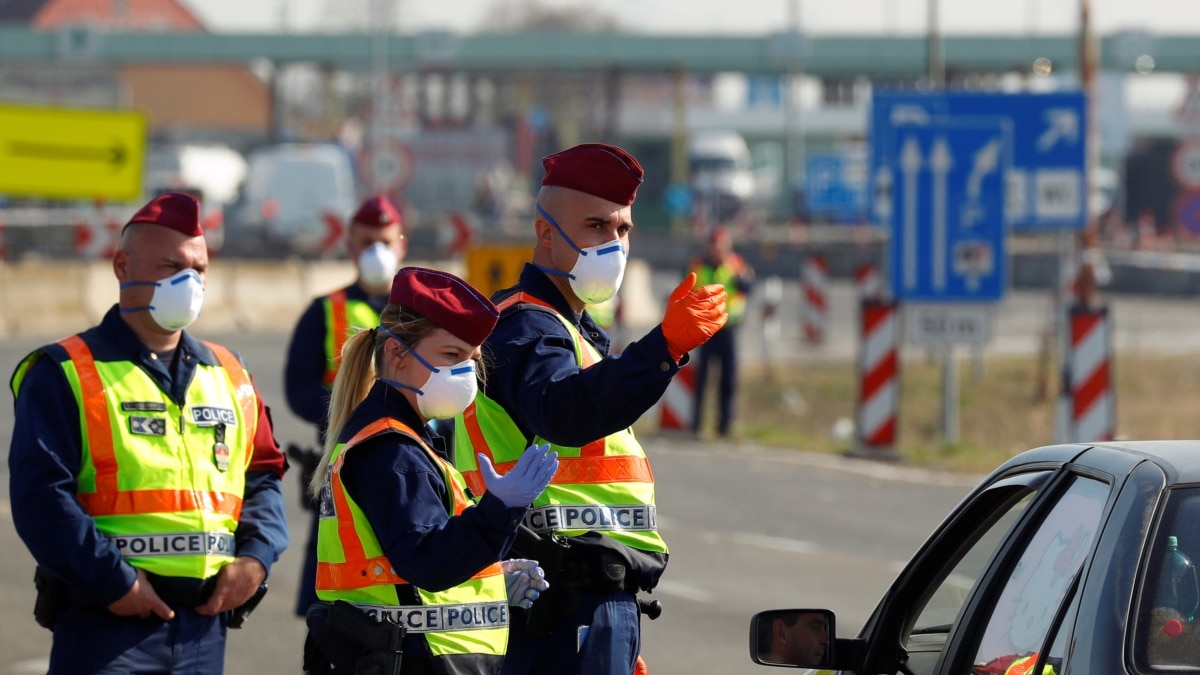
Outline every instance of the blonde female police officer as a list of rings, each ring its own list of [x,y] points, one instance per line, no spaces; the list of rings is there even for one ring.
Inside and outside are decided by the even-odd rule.
[[[557,455],[544,446],[530,446],[514,468],[502,477],[481,459],[488,492],[475,504],[461,476],[446,459],[446,447],[426,423],[460,414],[475,397],[482,343],[497,321],[495,305],[461,279],[442,271],[411,267],[398,271],[377,328],[357,333],[346,343],[332,393],[329,429],[321,468],[310,487],[319,501],[317,595],[322,600],[309,611],[310,644],[306,648],[306,669],[321,672],[321,659],[311,659],[313,646],[341,672],[352,671],[375,658],[387,673],[497,673],[507,645],[509,604],[528,606],[547,585],[537,564],[529,560],[502,560],[526,511],[557,470]],[[377,625],[404,627],[402,666],[397,671],[375,647],[354,640]],[[349,602],[356,614],[340,614],[347,606]],[[342,623],[367,616],[374,621]]]

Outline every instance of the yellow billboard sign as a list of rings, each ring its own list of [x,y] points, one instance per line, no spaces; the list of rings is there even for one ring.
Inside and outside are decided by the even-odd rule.
[[[87,199],[117,201],[136,201],[141,199],[147,129],[145,116],[138,112],[7,105],[0,105],[0,195],[65,199]]]

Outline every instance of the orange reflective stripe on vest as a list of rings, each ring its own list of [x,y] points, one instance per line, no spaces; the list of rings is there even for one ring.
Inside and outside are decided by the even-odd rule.
[[[242,410],[248,428],[254,429],[255,433],[247,434],[247,441],[252,444],[256,435],[258,416],[257,403],[253,386],[241,363],[232,352],[220,345],[208,341],[204,341],[216,357],[235,387],[237,401]]]
[[[654,478],[647,458],[627,455],[609,456],[583,455],[579,457],[559,457],[559,467],[550,482],[554,484],[652,482]],[[497,473],[503,475],[515,465],[517,461],[494,463],[494,456],[478,422],[474,402],[464,412],[463,421],[475,450],[486,455],[494,464]],[[478,469],[462,472],[466,482],[475,494],[484,494],[486,486]],[[604,445],[602,439],[588,444],[588,446],[598,446],[602,454]]]
[[[81,402],[84,409],[85,425],[92,456],[92,461],[96,471],[96,486],[97,494],[117,493],[117,468],[108,402],[104,392],[104,386],[96,367],[91,351],[80,336],[75,335],[60,341],[77,370],[81,389]],[[89,513],[100,515],[90,509]]]
[[[395,573],[389,560],[383,555],[368,559],[352,518],[338,516],[338,533],[346,563],[318,562],[317,577],[317,588],[352,589],[384,584],[406,584],[410,583]],[[422,443],[419,436],[408,426],[394,419],[387,418],[374,421],[366,426],[349,439],[330,476],[333,497],[338,514],[350,514],[350,506],[340,479],[340,469],[349,448],[383,432],[396,431]],[[493,565],[479,571],[472,579],[494,575],[496,571]],[[455,513],[460,513],[464,505],[455,503]],[[427,448],[428,453],[435,454],[432,450]]]
[[[523,291],[519,291],[509,296],[497,304],[497,310],[502,313],[506,309],[518,303],[528,303],[540,306],[558,315],[558,311],[549,303]],[[581,336],[577,341],[577,347],[582,359],[582,367],[586,368],[597,363],[596,354],[591,350]]]
[[[76,495],[91,516],[101,516],[203,510],[240,517],[242,498],[226,493],[185,490],[119,490],[117,478],[118,464],[115,451],[108,401],[91,351],[80,336],[76,335],[59,341],[75,366],[80,384],[85,427],[93,465],[96,471],[96,492]],[[240,364],[227,349],[210,344],[231,379],[238,387],[238,399],[249,424],[258,418],[252,387]]]
[[[345,290],[340,290],[333,293],[329,296],[331,318],[330,319],[332,334],[333,352],[332,356],[334,362],[340,361],[342,350],[347,339],[349,330],[347,318],[346,301],[347,296]],[[325,386],[331,386],[336,378],[337,368],[330,365],[328,361],[323,378]]]

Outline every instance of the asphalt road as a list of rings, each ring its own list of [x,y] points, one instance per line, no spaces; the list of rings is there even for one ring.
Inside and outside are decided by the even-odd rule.
[[[660,620],[644,622],[644,656],[655,674],[763,672],[747,659],[747,633],[750,616],[760,609],[784,606],[825,606],[838,612],[840,634],[856,633],[888,583],[924,537],[968,490],[973,478],[903,470],[867,462],[775,450],[705,444],[665,437],[642,438],[657,476],[660,525],[672,551],[670,567],[655,595],[666,607]],[[298,672],[304,627],[291,613],[299,566],[299,549],[306,534],[306,515],[298,506],[298,480],[290,475],[285,484],[293,546],[272,569],[271,592],[243,630],[230,632],[227,673],[256,674]],[[0,467],[0,655],[0,674],[45,672],[51,635],[33,622],[33,562],[12,528],[7,497],[9,480],[7,465]],[[281,355],[286,335],[210,336],[243,353],[273,411],[279,441],[308,440],[312,433],[283,408]],[[38,339],[0,341],[0,361],[6,372]],[[0,414],[0,443],[11,438],[12,414]]]

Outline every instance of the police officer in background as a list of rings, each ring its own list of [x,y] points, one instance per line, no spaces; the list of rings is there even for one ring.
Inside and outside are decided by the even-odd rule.
[[[288,404],[294,414],[314,425],[317,430],[318,447],[324,444],[330,391],[338,369],[342,347],[351,333],[379,325],[379,315],[387,301],[392,278],[404,260],[407,247],[400,213],[387,196],[377,195],[366,200],[354,215],[348,228],[346,246],[350,258],[356,262],[357,278],[349,286],[315,299],[300,317],[291,337],[285,367],[285,390]],[[312,514],[295,608],[296,615],[303,617],[316,598],[314,587],[316,568],[317,512],[305,488],[302,499],[303,506]],[[320,451],[292,444],[288,449],[288,455],[304,468],[300,479],[306,489],[319,462]]]
[[[529,606],[547,586],[534,560],[502,560],[530,503],[545,488],[559,463],[547,446],[530,446],[516,466],[502,477],[483,467],[488,492],[475,504],[460,475],[446,458],[442,438],[427,425],[431,420],[451,418],[463,411],[476,395],[480,346],[496,322],[496,309],[488,299],[456,276],[435,270],[407,266],[397,274],[379,325],[349,338],[332,394],[328,435],[320,469],[309,489],[319,500],[320,524],[316,589],[321,601],[309,609],[305,669],[320,674],[334,665],[336,672],[489,674],[498,673],[508,639],[509,604]]]
[[[654,589],[668,561],[668,548],[657,530],[653,477],[646,457],[630,426],[657,402],[691,350],[707,341],[726,322],[725,291],[717,285],[696,289],[692,274],[671,293],[663,322],[617,356],[609,355],[610,340],[584,307],[610,299],[621,285],[629,249],[633,202],[644,171],[635,158],[616,146],[588,143],[543,158],[546,173],[536,202],[535,249],[516,286],[499,292],[493,298],[501,311],[500,321],[484,347],[490,364],[485,391],[455,424],[456,463],[476,492],[485,488],[475,464],[478,452],[502,467],[511,466],[526,443],[549,443],[559,453],[561,469],[535,503],[513,548],[514,554],[540,561],[551,587],[525,617],[514,616],[505,673],[632,674],[640,649],[640,622],[635,593]]]
[[[754,282],[754,271],[733,249],[732,235],[725,226],[717,226],[709,233],[706,254],[692,260],[688,270],[696,275],[698,285],[719,284],[726,290],[729,320],[711,339],[699,348],[692,424],[694,433],[700,433],[706,391],[714,363],[719,369],[717,396],[718,412],[716,432],[721,438],[729,435],[734,412],[737,382],[737,329],[744,316],[747,295],[751,292]]]
[[[17,531],[39,565],[37,620],[54,632],[49,669],[50,673],[223,673],[227,625],[236,625],[265,589],[267,573],[289,542],[280,487],[285,461],[274,440],[268,413],[240,358],[222,346],[197,340],[183,330],[201,311],[208,260],[196,199],[178,192],[158,196],[136,213],[125,227],[112,266],[120,288],[119,301],[96,327],[36,350],[22,360],[12,379],[16,416],[9,458],[12,515]]]

